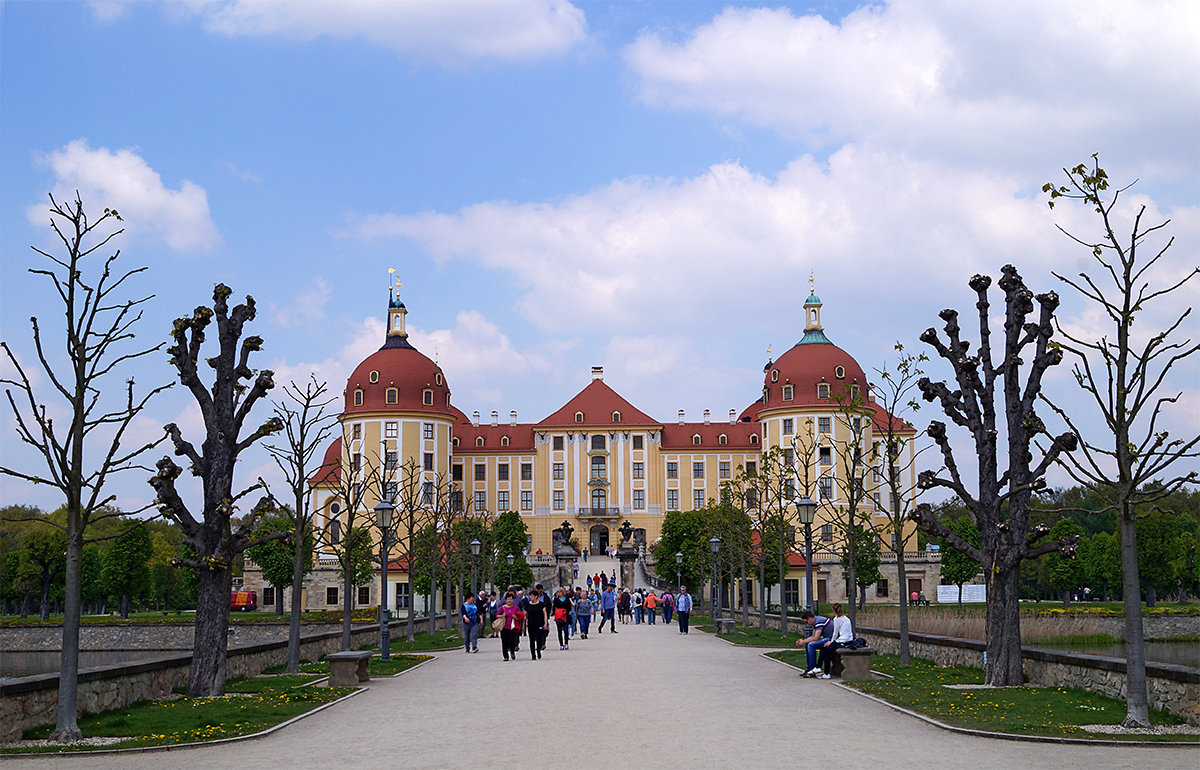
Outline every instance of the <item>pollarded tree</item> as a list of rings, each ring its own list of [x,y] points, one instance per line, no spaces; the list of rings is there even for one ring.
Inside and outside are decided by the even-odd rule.
[[[194,646],[187,693],[194,697],[210,697],[224,694],[232,560],[249,546],[268,540],[287,537],[286,531],[254,537],[259,518],[276,507],[265,493],[251,511],[234,524],[239,500],[265,488],[261,480],[235,493],[234,474],[239,456],[261,439],[282,429],[280,418],[272,416],[247,435],[242,435],[253,407],[274,387],[273,372],[265,369],[256,373],[249,365],[249,356],[263,347],[260,336],[242,336],[246,326],[257,314],[252,297],[230,309],[228,302],[232,289],[217,283],[213,293],[213,307],[198,306],[191,315],[175,319],[171,334],[172,344],[167,351],[180,381],[197,400],[206,433],[199,449],[186,439],[176,424],[163,426],[178,456],[186,457],[189,472],[200,480],[203,495],[197,517],[176,489],[176,479],[185,470],[165,456],[156,464],[157,472],[148,482],[156,489],[158,509],[182,530],[184,543],[190,547],[195,557],[181,560],[197,572],[197,605]],[[214,372],[212,386],[205,385],[199,370],[203,345],[211,323],[216,322],[218,351],[204,361]]]
[[[154,296],[123,300],[127,281],[147,269],[117,270],[118,249],[93,269],[92,259],[124,230],[106,231],[121,219],[116,211],[105,209],[102,217],[90,219],[78,195],[73,202],[60,203],[51,196],[50,226],[64,248],[61,256],[34,247],[34,251],[54,264],[47,269],[31,269],[31,273],[48,278],[61,305],[64,336],[60,339],[46,339],[36,317],[31,318],[33,340],[39,365],[50,386],[41,394],[7,341],[0,342],[15,374],[0,380],[14,416],[18,440],[33,449],[44,467],[41,473],[0,464],[0,473],[37,484],[50,484],[64,495],[65,520],[52,524],[65,531],[64,619],[54,740],[69,741],[81,738],[76,718],[82,555],[88,527],[104,518],[120,515],[106,506],[114,499],[103,491],[109,479],[122,472],[141,467],[139,457],[162,440],[131,448],[126,443],[128,429],[161,386],[136,399],[132,377],[119,389],[108,384],[129,363],[161,348],[128,349],[144,304]],[[68,360],[61,366],[54,357],[57,350],[65,350]],[[110,405],[103,394],[122,394]]]
[[[1144,227],[1145,204],[1140,207],[1130,223],[1128,236],[1117,235],[1122,226],[1118,203],[1126,187],[1109,193],[1109,178],[1094,154],[1090,162],[1065,171],[1067,185],[1045,184],[1051,208],[1059,197],[1083,202],[1098,213],[1102,232],[1098,238],[1082,238],[1060,229],[1073,240],[1091,251],[1100,268],[1100,282],[1082,272],[1078,278],[1054,275],[1099,308],[1112,325],[1113,337],[1083,338],[1060,329],[1062,348],[1074,356],[1073,375],[1105,420],[1105,429],[1093,437],[1086,437],[1063,407],[1053,408],[1082,440],[1082,451],[1067,458],[1063,465],[1079,483],[1092,486],[1103,496],[1107,509],[1118,511],[1123,571],[1127,673],[1128,680],[1124,726],[1149,727],[1142,614],[1138,570],[1137,518],[1175,490],[1200,478],[1194,469],[1177,473],[1171,468],[1181,460],[1186,464],[1200,456],[1200,435],[1172,438],[1164,426],[1168,408],[1177,403],[1181,393],[1162,393],[1171,369],[1200,350],[1200,343],[1171,339],[1192,312],[1187,304],[1161,332],[1145,334],[1139,341],[1133,329],[1135,318],[1144,318],[1150,305],[1174,293],[1200,273],[1200,266],[1163,277],[1159,286],[1151,288],[1152,271],[1174,242],[1172,237],[1160,245],[1150,243],[1170,221]],[[1149,259],[1139,254],[1139,249],[1150,249]]]
[[[943,525],[925,503],[912,513],[919,527],[968,554],[984,569],[987,587],[986,639],[987,643],[986,683],[995,686],[1019,685],[1022,681],[1019,604],[1020,562],[1055,550],[1073,554],[1078,538],[1042,543],[1050,528],[1029,526],[1031,496],[1046,487],[1044,475],[1063,453],[1076,448],[1077,436],[1069,432],[1056,436],[1036,463],[1032,451],[1035,440],[1046,433],[1035,409],[1045,371],[1062,360],[1062,350],[1050,344],[1058,298],[1054,291],[1036,296],[1041,311],[1034,321],[1034,297],[1013,265],[1005,265],[998,286],[1004,294],[1003,346],[994,360],[989,322],[991,277],[976,275],[968,282],[976,294],[980,338],[978,350],[972,354],[969,341],[962,339],[957,310],[941,310],[946,341],[932,327],[920,335],[953,369],[956,385],[953,389],[944,382],[921,378],[918,385],[926,401],[937,401],[951,421],[971,434],[976,457],[976,492],[972,494],[960,472],[944,422],[932,421],[927,432],[941,451],[944,465],[940,471],[922,471],[917,485],[924,490],[941,486],[954,492],[964,504],[981,535],[981,546],[974,546]],[[1001,470],[1002,450],[1008,466]]]

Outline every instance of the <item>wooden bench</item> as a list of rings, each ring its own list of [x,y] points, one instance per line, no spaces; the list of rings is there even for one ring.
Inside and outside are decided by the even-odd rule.
[[[716,631],[717,635],[727,635],[733,632],[736,624],[734,620],[730,619],[718,619],[716,622]]]
[[[369,651],[342,651],[329,654],[325,657],[330,667],[330,673],[329,686],[334,687],[355,686],[361,682],[369,681],[370,677],[368,665],[373,653]]]
[[[840,678],[844,681],[850,681],[865,680],[870,678],[870,658],[876,651],[869,647],[861,647],[856,649],[840,648],[833,652],[830,667],[831,676]]]

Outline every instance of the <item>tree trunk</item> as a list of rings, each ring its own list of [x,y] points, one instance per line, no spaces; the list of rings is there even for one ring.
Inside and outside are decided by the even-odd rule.
[[[341,651],[347,651],[352,649],[351,642],[351,624],[353,609],[352,580],[353,577],[347,569],[343,578],[343,598],[342,640]]]
[[[50,738],[56,741],[75,741],[83,737],[77,725],[76,703],[77,699],[79,643],[81,600],[81,576],[82,534],[68,538],[65,579],[65,597],[56,716],[56,727]]]
[[[128,620],[131,601],[129,593],[123,593],[119,599],[120,615],[123,620]]]
[[[1127,680],[1126,704],[1127,712],[1122,725],[1128,727],[1149,727],[1148,698],[1145,669],[1145,655],[1143,618],[1140,595],[1137,555],[1136,520],[1126,506],[1121,515],[1120,527],[1125,628],[1124,633]],[[1148,597],[1152,589],[1148,586]]]
[[[962,610],[963,600],[962,598],[963,594],[963,583],[957,584],[958,590],[958,595],[957,608],[960,612]]]
[[[299,673],[299,664],[300,617],[302,610],[302,592],[305,538],[302,531],[298,529],[294,542],[292,573],[292,590],[290,606],[288,659],[286,673]]]
[[[1156,588],[1153,584],[1148,584],[1145,589],[1146,597],[1146,607],[1152,608],[1156,606],[1157,598],[1157,593]]]
[[[987,658],[985,668],[985,684],[997,687],[1021,685],[1023,681],[1020,636],[1019,597],[1019,573],[1018,564],[1006,568],[1002,566],[985,569],[987,580],[986,628]]]
[[[1068,609],[1071,601],[1071,591],[1068,589],[1063,589],[1061,597],[1063,609]]]
[[[283,586],[275,586],[275,613],[277,617],[281,618],[284,613]]]
[[[209,569],[199,568],[197,572],[197,607],[192,662],[190,670],[187,695],[191,697],[216,697],[224,694],[226,677],[226,658],[229,621],[231,586],[231,572],[227,569]]]
[[[47,573],[44,571],[40,581],[41,587],[41,595],[39,608],[40,618],[43,622],[49,620],[50,612],[50,605],[49,596],[51,579]]]
[[[745,554],[742,553],[740,563],[740,576],[741,586],[740,595],[742,607],[742,622],[744,627],[749,627],[749,604],[750,598],[746,584],[746,563]]]
[[[788,623],[786,601],[786,573],[787,569],[786,548],[786,532],[781,530],[780,538],[779,582],[780,590],[780,630],[781,634],[786,634],[788,629]]]
[[[760,568],[759,591],[760,595],[759,610],[759,626],[760,630],[766,630],[766,618],[767,590],[765,580],[765,559],[760,558]]]
[[[908,607],[907,579],[904,552],[902,548],[896,551],[897,561],[897,584],[900,596],[899,613],[899,662],[902,667],[910,664],[909,622]]]

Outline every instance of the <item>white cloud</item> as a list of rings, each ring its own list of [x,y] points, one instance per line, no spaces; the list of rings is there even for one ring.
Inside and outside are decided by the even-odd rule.
[[[453,2],[379,2],[375,0],[341,0],[337,2],[295,2],[291,0],[219,0],[189,4],[201,16],[208,31],[229,36],[279,36],[306,41],[325,36],[341,40],[359,38],[399,53],[450,65],[482,59],[523,60],[561,53],[582,42],[588,34],[584,13],[566,0],[457,0]]]
[[[210,215],[206,190],[187,180],[182,180],[177,191],[166,187],[161,178],[134,149],[91,148],[82,137],[38,159],[54,174],[52,189],[58,201],[73,199],[77,190],[93,216],[105,207],[117,210],[124,220],[123,226],[131,237],[142,235],[159,238],[175,251],[196,251],[209,249],[219,241],[219,235]],[[46,217],[46,204],[29,206],[28,217],[33,226],[44,226]]]
[[[1184,181],[1196,178],[1195,124],[1200,111],[1200,48],[1195,45],[1195,30],[1200,27],[1200,6],[1194,3],[1056,2],[965,3],[904,0],[859,8],[835,25],[816,15],[796,16],[786,9],[728,9],[678,41],[648,30],[625,50],[626,61],[638,79],[639,97],[653,106],[700,110],[774,127],[815,147],[853,141],[905,152],[932,153],[977,166],[1022,160],[1039,169],[1053,168],[1095,150],[1130,154],[1122,162],[1134,175],[1165,174]]]
[[[257,174],[251,171],[243,169],[226,160],[220,160],[219,165],[233,176],[238,179],[259,184],[263,183],[261,177]]]
[[[102,24],[112,23],[124,15],[129,3],[125,0],[89,0],[88,4],[96,21]]]
[[[316,276],[313,281],[311,289],[300,293],[289,304],[281,305],[270,303],[274,322],[282,326],[294,327],[303,324],[315,322],[325,318],[325,309],[331,293],[331,288],[322,276]]]
[[[339,400],[330,406],[334,413],[340,413],[342,406],[340,402],[348,376],[362,360],[380,348],[385,338],[386,332],[382,318],[369,317],[351,326],[347,342],[336,354],[321,361],[291,363],[285,360],[275,361],[270,367],[275,373],[276,390],[272,395],[273,400],[283,399],[282,387],[293,381],[302,387],[314,376],[318,382],[325,382],[328,386],[329,394]]]

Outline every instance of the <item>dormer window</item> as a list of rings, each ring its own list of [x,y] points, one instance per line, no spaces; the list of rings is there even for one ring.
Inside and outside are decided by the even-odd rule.
[[[355,389],[353,397],[353,402],[355,406],[359,406],[363,405],[363,391],[360,389]]]
[[[817,397],[820,399],[829,399],[830,395],[830,387],[828,383],[818,383],[817,388]]]
[[[433,393],[432,389],[423,389],[423,397],[422,401],[424,405],[429,406],[433,406]]]
[[[851,386],[851,400],[858,401],[860,392],[859,386],[855,384]]]
[[[385,400],[387,404],[397,404],[398,400],[398,389],[394,387],[390,387],[386,389],[386,395]]]
[[[692,438],[692,445],[701,445],[701,438],[699,434],[694,434]]]
[[[505,446],[505,447],[509,446],[510,442],[509,437],[507,436],[502,436],[501,441],[501,446]]]
[[[459,446],[460,442],[460,438],[456,436],[452,438],[452,446],[457,447]]]
[[[612,414],[612,422],[617,423],[621,422],[621,413],[618,411],[614,411]]]
[[[719,445],[728,445],[728,439],[726,434],[720,434],[718,439]]]
[[[575,423],[583,423],[584,419],[584,415],[582,411],[577,411],[574,416]]]
[[[794,386],[789,384],[783,387],[783,401],[789,401],[793,400],[794,396]]]
[[[762,401],[765,407],[768,402],[768,389],[764,387],[762,395]]]
[[[379,379],[379,372],[376,370],[374,370],[369,373],[369,382],[372,384],[378,383]]]
[[[484,438],[482,436],[478,436],[476,440],[476,446],[479,447],[483,447],[485,442]]]
[[[773,383],[778,381],[779,373],[778,369],[773,369],[771,372],[771,380]]]
[[[757,434],[751,434],[750,439],[750,444],[757,445],[759,442],[759,438]]]
[[[442,374],[439,372],[435,374],[435,384],[438,386],[442,386],[444,383],[444,379]]]
[[[837,379],[844,379],[845,375],[845,368],[839,365],[835,369],[835,375]]]

